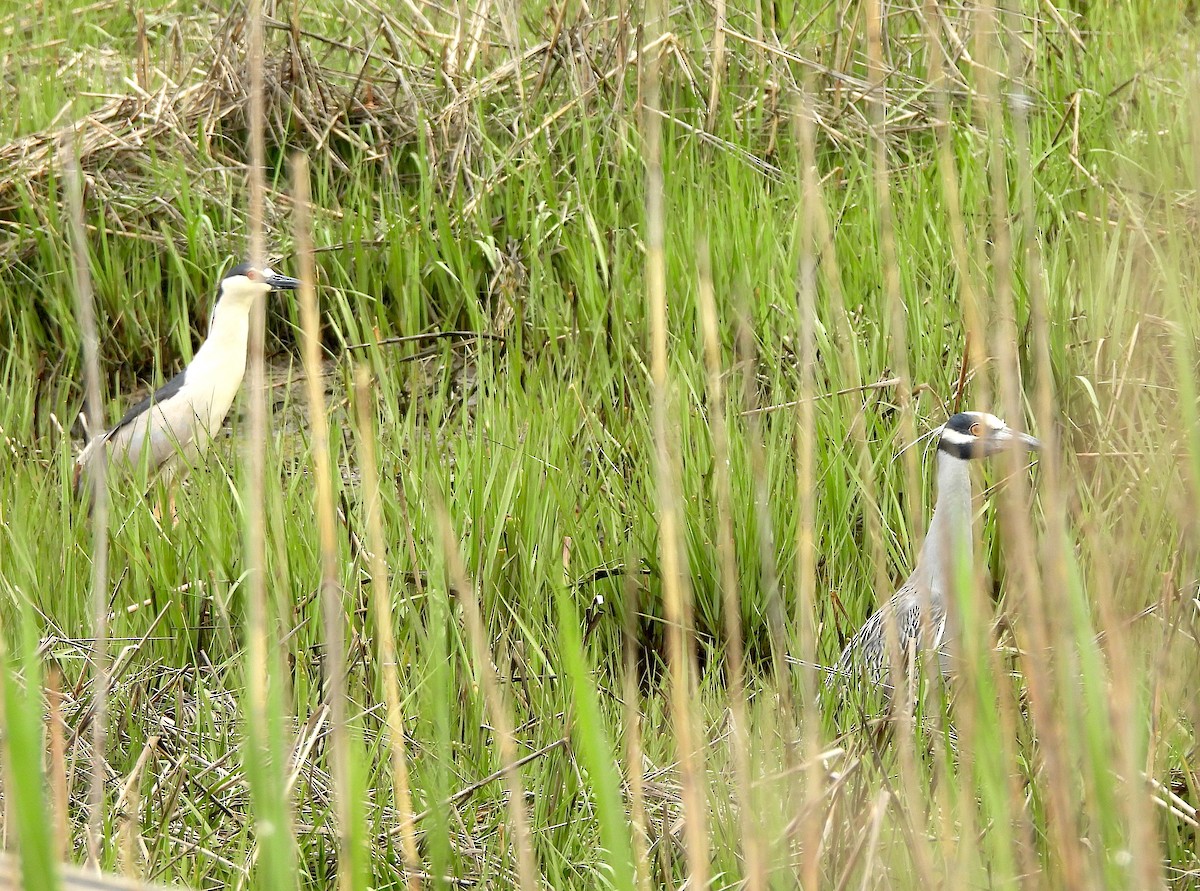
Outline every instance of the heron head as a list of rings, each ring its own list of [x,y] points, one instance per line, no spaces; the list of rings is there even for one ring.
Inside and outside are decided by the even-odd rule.
[[[1036,438],[1009,428],[1002,419],[985,412],[969,411],[955,414],[939,429],[938,449],[961,459],[972,459],[985,458],[1007,450],[1036,451],[1041,449],[1041,443]]]
[[[273,291],[290,290],[298,288],[300,284],[299,280],[279,274],[266,266],[256,266],[250,263],[241,263],[227,272],[221,282],[218,302],[231,301],[250,306],[255,298]]]

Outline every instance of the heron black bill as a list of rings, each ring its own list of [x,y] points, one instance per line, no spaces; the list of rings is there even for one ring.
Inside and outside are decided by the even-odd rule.
[[[264,282],[270,286],[272,290],[278,291],[283,290],[294,290],[299,288],[301,283],[298,279],[283,275],[275,272],[269,268],[265,268],[262,272]]]

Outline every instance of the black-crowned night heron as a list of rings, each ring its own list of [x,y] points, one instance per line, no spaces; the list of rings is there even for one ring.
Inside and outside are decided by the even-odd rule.
[[[962,412],[951,417],[945,424],[930,433],[937,436],[937,498],[934,513],[914,570],[897,592],[868,619],[843,650],[834,670],[826,677],[826,685],[846,687],[861,681],[893,687],[888,636],[895,633],[901,667],[907,670],[910,654],[936,651],[943,675],[952,671],[957,630],[949,603],[955,589],[956,568],[972,565],[972,489],[968,462],[1012,449],[1034,451],[1040,449],[1039,440],[1011,429],[999,418],[983,412]],[[930,613],[922,618],[925,607]]]
[[[243,380],[247,361],[250,312],[255,300],[272,291],[296,289],[300,281],[279,274],[266,267],[258,268],[245,262],[231,269],[222,280],[210,319],[208,335],[186,368],[129,410],[114,427],[91,440],[76,459],[75,482],[78,490],[82,477],[101,455],[106,453],[110,467],[136,468],[145,460],[149,472],[157,472],[169,481],[182,474],[207,446],[225,420]]]

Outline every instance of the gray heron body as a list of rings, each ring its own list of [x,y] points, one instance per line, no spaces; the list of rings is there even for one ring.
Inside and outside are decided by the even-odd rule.
[[[202,453],[225,420],[243,380],[247,359],[250,313],[255,300],[272,291],[296,289],[300,281],[244,262],[230,270],[222,279],[206,337],[189,364],[155,392],[131,408],[114,427],[92,439],[76,458],[75,487],[103,453],[115,470],[136,468],[145,460],[149,470],[169,480],[181,474]]]
[[[957,560],[972,561],[972,487],[968,463],[1008,450],[1037,451],[1041,445],[1035,438],[1013,430],[995,416],[981,412],[961,412],[933,432],[937,437],[937,500],[928,531],[912,573],[896,593],[865,622],[844,649],[833,671],[826,678],[827,686],[846,686],[856,681],[893,688],[888,638],[894,632],[903,669],[912,653],[936,652],[942,674],[952,672],[957,632],[951,601],[954,589]]]

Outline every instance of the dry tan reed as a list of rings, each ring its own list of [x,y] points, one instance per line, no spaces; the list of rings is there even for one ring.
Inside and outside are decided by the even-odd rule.
[[[480,681],[480,690],[494,729],[501,768],[508,796],[508,808],[513,840],[520,891],[534,891],[541,886],[533,848],[529,814],[519,767],[519,758],[511,710],[499,681],[479,604],[478,596],[460,556],[458,540],[453,531],[448,513],[439,493],[430,492],[452,589],[457,592]]]
[[[659,56],[653,55],[642,67],[642,125],[646,172],[646,287],[651,343],[651,373],[653,384],[656,495],[659,520],[659,534],[670,681],[670,709],[672,728],[678,748],[688,882],[697,887],[707,887],[710,873],[708,827],[703,754],[692,704],[695,688],[695,645],[692,633],[692,604],[690,586],[682,555],[675,451],[673,447],[672,400],[668,370],[668,332],[664,230],[664,192],[661,154],[660,79]],[[655,36],[668,27],[666,4],[654,3],[647,7],[647,28]]]
[[[268,398],[264,354],[265,302],[258,299],[251,309],[248,357],[248,433],[244,447],[248,469],[244,507],[247,528],[246,555],[248,603],[247,654],[248,745],[255,749],[263,799],[282,794],[285,800],[265,802],[259,810],[260,829],[250,861],[258,859],[264,843],[272,848],[264,866],[270,881],[282,886],[295,871],[294,859],[280,852],[294,847],[294,831],[283,778],[285,757],[282,751],[272,751],[271,725],[275,719],[269,700],[283,701],[275,687],[284,683],[276,649],[269,644],[274,621],[267,599],[266,455],[269,432]],[[265,264],[265,185],[264,181],[265,139],[263,17],[262,0],[250,0],[247,15],[249,84],[247,101],[248,145],[247,187],[250,261],[260,268]],[[285,816],[284,825],[272,825],[272,814]]]
[[[718,549],[721,566],[722,605],[727,649],[726,655],[736,796],[746,872],[746,886],[749,891],[765,891],[768,873],[766,855],[762,845],[763,831],[758,824],[752,793],[752,772],[749,725],[745,688],[745,658],[735,541],[733,533],[733,494],[729,477],[730,449],[717,314],[708,244],[703,242],[697,248],[699,275],[698,303],[707,376],[708,421],[712,432],[714,455],[714,497],[717,505]]]
[[[381,518],[381,504],[375,442],[376,435],[369,374],[365,367],[358,366],[355,377],[355,402],[359,450],[359,466],[362,479],[364,512],[366,520],[372,600],[376,626],[377,648],[376,656],[380,668],[386,707],[385,731],[392,772],[393,804],[398,816],[402,849],[407,872],[406,881],[409,891],[421,891],[421,861],[417,847],[401,694],[392,607],[388,583],[387,550]]]
[[[1038,732],[1047,785],[1048,816],[1057,862],[1051,865],[1068,888],[1087,884],[1086,859],[1081,849],[1078,811],[1070,803],[1069,763],[1063,726],[1058,717],[1059,692],[1043,654],[1067,639],[1064,635],[1055,640],[1054,620],[1043,597],[1043,582],[1036,558],[1029,487],[1021,471],[1020,457],[1013,451],[1004,465],[1011,484],[1004,486],[1000,517],[1013,558],[1009,563],[1016,589],[1025,595],[1026,623],[1034,657],[1024,660],[1023,667],[1028,686],[1031,713]],[[990,259],[994,278],[992,306],[995,312],[988,327],[993,336],[980,342],[989,345],[998,369],[998,395],[1011,422],[1018,423],[1024,408],[1022,376],[1016,353],[1013,283],[1013,249],[1008,197],[1008,179],[1001,160],[1004,156],[1001,86],[992,66],[1000,59],[997,39],[999,21],[997,7],[988,1],[980,6],[981,25],[976,33],[975,58],[980,62],[979,92],[990,99],[980,110],[988,140],[993,249]]]
[[[321,568],[320,594],[326,669],[326,699],[330,708],[331,755],[337,822],[339,861],[343,865],[338,874],[339,889],[350,891],[357,879],[349,865],[360,855],[352,849],[355,840],[349,837],[354,821],[353,792],[350,779],[350,744],[347,724],[349,707],[346,685],[347,659],[344,595],[339,581],[340,564],[336,541],[334,497],[327,412],[322,372],[320,320],[315,283],[316,271],[312,252],[309,175],[307,157],[300,153],[292,159],[297,254],[300,262],[300,303],[303,346],[302,355],[307,394],[312,463],[316,485],[316,512]]]
[[[91,718],[92,758],[88,816],[88,849],[90,862],[98,869],[103,855],[103,834],[106,769],[104,758],[107,734],[107,707],[109,683],[108,624],[108,556],[109,516],[106,450],[101,449],[96,462],[86,475],[91,503],[92,535],[92,585],[93,646],[91,661],[94,673],[95,705]],[[77,316],[83,336],[86,417],[85,434],[88,440],[103,433],[103,405],[100,386],[99,340],[94,307],[87,242],[85,234],[81,177],[74,143],[70,137],[64,139],[62,147],[63,168],[67,185],[71,243],[74,267]]]
[[[906,443],[916,442],[916,428],[911,397],[912,387],[908,355],[907,314],[900,288],[898,260],[896,253],[894,212],[892,206],[889,162],[888,123],[885,113],[889,66],[885,64],[883,45],[883,9],[879,0],[869,0],[865,7],[868,61],[872,81],[879,91],[879,102],[873,106],[873,160],[875,193],[878,204],[884,287],[889,315],[888,338],[893,371],[902,379],[897,391],[900,413],[900,435]],[[915,750],[914,703],[910,696],[911,685],[902,685],[895,700],[899,731],[897,736],[901,781],[910,808],[923,798]],[[917,450],[908,449],[903,453],[904,496],[902,500],[902,516],[917,517],[922,502]],[[927,887],[944,881],[944,875],[935,875],[935,852],[925,832],[917,831],[911,835],[915,840],[911,854],[920,879]],[[894,679],[904,676],[899,669],[906,654],[901,654],[895,615],[889,610],[885,624],[886,648]],[[920,619],[925,626],[923,636],[925,640],[933,640],[930,603],[921,604]],[[927,653],[921,658],[931,666],[934,653]]]
[[[622,580],[623,612],[622,680],[624,756],[623,765],[630,813],[638,891],[650,891],[653,865],[650,861],[648,848],[649,824],[647,815],[642,737],[641,697],[638,680],[637,623],[641,609],[638,583],[632,572],[627,570]],[[627,566],[633,566],[633,561],[628,561]]]
[[[795,108],[793,125],[802,161],[799,177],[806,208],[799,218],[800,233],[796,288],[800,330],[800,397],[795,408],[796,438],[796,490],[798,513],[796,540],[796,588],[798,595],[792,622],[798,636],[800,660],[807,665],[819,665],[816,590],[816,483],[814,460],[816,446],[815,415],[817,251],[815,215],[819,212],[813,112],[805,94]],[[817,889],[821,880],[822,806],[824,778],[819,755],[823,748],[818,692],[822,679],[806,668],[799,679],[802,756],[806,766],[804,818],[797,832],[805,855],[800,884],[804,889]]]

